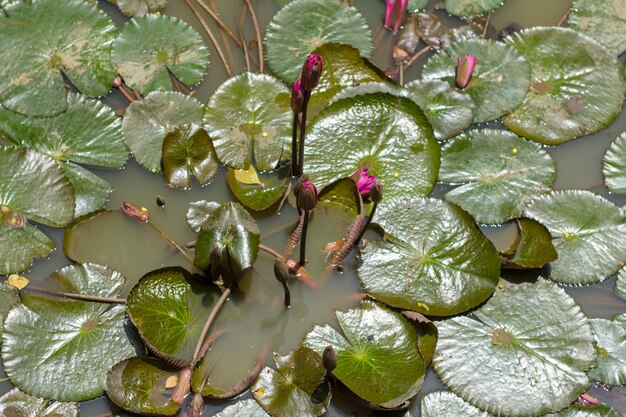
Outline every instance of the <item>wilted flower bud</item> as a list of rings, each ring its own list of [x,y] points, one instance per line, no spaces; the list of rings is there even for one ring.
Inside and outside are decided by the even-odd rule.
[[[370,199],[371,199],[373,203],[378,203],[382,200],[383,196],[383,189],[382,185],[379,181],[375,181],[372,187],[371,188],[370,195]]]
[[[288,280],[290,275],[289,268],[284,260],[277,257],[274,264],[274,273],[277,280],[282,283],[286,283]]]
[[[384,28],[391,29],[395,32],[397,32],[402,24],[403,18],[406,12],[408,0],[386,0],[385,18],[384,23]]]
[[[320,77],[322,72],[323,66],[323,62],[322,57],[316,54],[311,53],[307,58],[303,66],[301,77],[302,88],[307,91],[311,91],[318,85]]]
[[[323,365],[327,372],[330,373],[336,368],[337,364],[337,359],[336,352],[333,347],[329,345],[324,350],[322,358]]]
[[[313,183],[309,180],[305,180],[302,184],[299,192],[297,196],[298,205],[303,211],[307,212],[313,210],[317,204],[318,196],[317,190]]]
[[[127,202],[123,202],[121,210],[126,216],[133,218],[142,222],[149,222],[149,214],[148,210],[144,207],[140,207],[131,203]]]
[[[157,195],[156,200],[156,202],[157,206],[162,207],[166,206],[165,205],[165,200],[161,195]]]
[[[291,98],[291,107],[293,112],[297,114],[301,113],[303,110],[304,99],[305,91],[302,86],[302,82],[300,79],[293,83]]]
[[[195,393],[190,402],[189,403],[189,407],[192,412],[192,417],[199,417],[202,415],[204,408],[205,404],[204,399],[201,393]]]
[[[360,168],[350,176],[355,181],[359,193],[363,197],[369,197],[372,187],[378,178],[374,175],[368,175],[368,169]]]
[[[477,59],[473,56],[469,54],[465,54],[458,59],[456,70],[456,86],[461,89],[465,88],[469,83],[471,79],[473,71],[477,63]]]

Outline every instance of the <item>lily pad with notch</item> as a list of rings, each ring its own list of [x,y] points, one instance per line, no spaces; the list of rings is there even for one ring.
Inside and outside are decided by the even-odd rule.
[[[603,159],[603,172],[605,180],[605,183],[609,191],[621,194],[626,193],[626,132],[622,132],[613,142],[608,149]]]
[[[250,165],[249,170],[240,170],[229,168],[227,174],[227,182],[231,190],[235,196],[243,205],[256,211],[268,209],[282,198],[287,190],[291,179],[291,165],[286,165],[283,169],[265,173],[257,173],[254,165]]]
[[[502,268],[515,269],[540,268],[557,259],[558,255],[552,243],[552,237],[547,229],[541,224],[534,220],[523,218],[515,220],[517,229],[517,237],[510,247],[505,250],[501,259]]]
[[[379,211],[374,219],[384,230],[384,241],[367,241],[362,251],[362,263],[359,267],[358,274],[365,290],[377,299],[394,307],[412,310],[426,315],[443,316],[461,313],[485,301],[494,291],[500,276],[500,264],[497,250],[479,230],[470,216],[455,206],[436,199],[416,198],[397,202]]]
[[[159,172],[161,168],[162,151],[163,143],[167,135],[186,124],[202,124],[203,106],[199,101],[192,97],[176,92],[154,92],[149,94],[142,100],[132,102],[127,109],[122,124],[122,131],[124,140],[139,163],[153,172]]]
[[[544,225],[551,232],[553,244],[558,254],[558,258],[550,264],[550,279],[561,283],[572,284],[589,284],[601,281],[618,271],[626,260],[626,218],[620,209],[609,201],[588,191],[576,190],[556,191],[532,201],[525,211],[525,217],[533,219]]]
[[[187,23],[173,16],[157,14],[149,14],[133,18],[123,27],[113,45],[111,58],[127,85],[145,94],[158,90],[172,90],[169,71],[188,87],[192,87],[201,81],[205,73],[209,60],[209,52],[200,35]]]
[[[471,405],[452,392],[448,391],[438,391],[427,394],[421,401],[421,413],[422,417],[457,417],[461,416],[470,417],[493,417],[492,415]]]
[[[473,15],[478,15],[489,12],[497,8],[503,4],[505,0],[444,0],[444,5],[447,12],[458,17],[467,17]]]
[[[593,330],[596,348],[598,355],[597,363],[595,367],[589,371],[589,377],[603,384],[615,386],[626,384],[626,321],[618,316],[613,321],[602,319],[590,319],[589,321]]]
[[[626,50],[626,5],[622,2],[611,0],[574,0],[571,7],[571,12],[568,18],[568,26],[597,40],[607,46],[614,55],[619,55]]]
[[[496,119],[514,110],[525,98],[529,90],[531,77],[531,69],[529,63],[519,51],[512,46],[491,40],[477,39],[465,39],[453,43],[430,58],[423,68],[423,79],[428,80],[444,80],[454,87],[455,83],[457,61],[463,54],[470,54],[476,58],[477,62],[468,85],[462,90],[470,95],[474,102],[474,122],[481,123]]]
[[[266,367],[261,372],[251,388],[252,393],[257,402],[270,414],[274,417],[290,417],[296,415],[300,417],[317,417],[325,413],[330,402],[331,396],[330,388],[325,391],[326,395],[318,399],[315,394],[319,387],[330,383],[325,379],[326,371],[322,364],[322,357],[306,346],[301,348],[284,356],[274,353],[273,357],[276,364],[276,369]]]
[[[419,390],[425,375],[425,365],[418,349],[418,337],[414,329],[403,316],[379,303],[364,301],[360,307],[336,313],[342,334],[329,325],[317,326],[305,337],[303,345],[312,349],[321,355],[326,347],[330,345],[335,349],[337,356],[337,366],[332,374],[349,389],[364,400],[382,407],[389,408],[397,407],[416,394]]]
[[[556,285],[540,278],[536,283],[511,284],[504,282],[491,299],[484,305],[473,313],[474,318],[466,317],[456,317],[437,323],[438,339],[433,365],[442,382],[453,392],[474,406],[497,415],[520,416],[539,416],[560,410],[567,406],[588,389],[591,383],[586,373],[595,364],[596,356],[591,328],[586,317],[572,298]]]
[[[373,49],[372,39],[370,30],[365,19],[355,7],[346,5],[338,0],[295,0],[284,7],[275,15],[267,27],[264,42],[268,64],[277,75],[287,82],[292,82],[298,79],[304,62],[307,56],[325,43],[339,43],[349,45],[359,50],[361,56],[369,57]]]
[[[526,140],[508,131],[491,129],[478,129],[462,134],[447,143],[442,150],[441,166],[439,174],[439,181],[445,183],[460,183],[464,184],[446,193],[445,199],[458,205],[469,213],[480,223],[503,223],[511,219],[520,217],[524,209],[535,197],[549,193],[556,176],[556,164],[550,155],[537,144]]]
[[[248,169],[253,160],[258,171],[267,171],[275,169],[279,161],[288,159],[291,155],[292,123],[292,111],[290,105],[290,94],[286,87],[277,79],[269,75],[246,72],[229,79],[218,88],[210,99],[205,110],[204,123],[215,148],[219,160],[230,167],[237,169]]]
[[[426,195],[432,190],[439,167],[439,147],[429,123],[418,105],[406,98],[386,93],[374,93],[338,100],[322,111],[310,128],[305,149],[304,170],[319,189],[341,178],[348,177],[361,168],[369,169],[370,174],[376,175],[385,189],[385,198],[380,202],[383,206],[398,198],[408,195]],[[337,143],[341,143],[341,152],[337,152]]]
[[[0,61],[6,63],[0,71],[0,105],[19,113],[34,116],[53,116],[66,110],[67,102],[63,76],[67,77],[78,90],[91,97],[98,97],[107,93],[116,74],[111,61],[111,47],[117,31],[110,18],[92,4],[82,0],[69,0],[61,3],[56,0],[42,0],[34,2],[15,1],[3,8],[4,13],[0,19],[0,43],[4,46],[0,52]]]
[[[71,402],[58,402],[32,396],[25,393],[15,388],[0,397],[0,412],[2,416],[29,417],[78,417],[79,413],[78,404]]]
[[[516,32],[505,40],[508,44],[517,48],[532,66],[532,86],[520,106],[502,120],[507,128],[520,135],[548,145],[556,145],[578,137],[589,135],[611,124],[621,111],[626,87],[623,64],[601,44],[587,36],[568,28],[548,27],[537,27]]]
[[[81,401],[102,395],[104,391],[104,381],[106,374],[115,363],[142,353],[142,349],[126,319],[126,308],[121,305],[82,301],[69,301],[35,295],[22,295],[22,302],[9,312],[2,337],[2,358],[7,375],[16,386],[32,395],[63,401]],[[107,267],[94,264],[66,266],[51,276],[52,283],[65,292],[104,297],[115,297],[122,291],[124,276]],[[104,348],[107,355],[101,354]]]

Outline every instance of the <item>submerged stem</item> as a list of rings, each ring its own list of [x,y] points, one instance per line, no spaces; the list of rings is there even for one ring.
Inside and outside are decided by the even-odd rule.
[[[201,357],[202,347],[204,343],[204,340],[209,330],[215,319],[231,293],[231,288],[226,288],[222,293],[216,304],[214,306],[203,328],[199,339],[194,352],[193,358],[190,365],[192,369],[193,369]]]
[[[567,20],[570,14],[571,10],[569,9],[568,9],[565,14],[564,14],[556,25],[557,27],[561,27]]]
[[[310,211],[305,211],[304,216],[302,230],[302,234],[300,244],[300,252],[299,265],[304,266],[306,262],[306,258],[305,254],[306,250],[306,246],[307,232],[310,214]]]
[[[250,0],[245,0],[248,9],[251,15],[255,32],[257,43],[258,52],[259,60],[259,72],[264,74],[264,58],[263,51],[262,38],[259,24],[256,13]]]
[[[284,306],[286,307],[290,307],[291,303],[290,291],[286,282],[281,282],[284,292]]]
[[[146,222],[156,231],[160,234],[163,239],[176,249],[188,260],[193,264],[194,262],[193,258],[189,254],[189,253],[177,243],[159,226],[151,220]]]
[[[126,299],[119,298],[103,297],[87,295],[70,293],[60,292],[51,291],[46,289],[35,287],[30,285],[20,291],[33,292],[38,293],[50,296],[62,298],[67,298],[80,301],[86,301],[103,303],[116,304],[126,304]]]

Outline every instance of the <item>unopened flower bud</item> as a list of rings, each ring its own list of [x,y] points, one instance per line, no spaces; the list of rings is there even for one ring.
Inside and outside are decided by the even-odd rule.
[[[126,216],[133,218],[142,222],[149,222],[149,214],[148,210],[144,207],[140,207],[134,204],[127,202],[123,202],[121,210]]]
[[[290,275],[289,268],[284,260],[277,257],[274,264],[274,273],[277,280],[282,283],[286,283],[288,280]]]
[[[386,0],[386,4],[384,26],[387,29],[392,29],[395,33],[399,30],[406,12],[408,0]]]
[[[458,59],[457,63],[456,72],[456,77],[455,79],[457,88],[464,89],[468,85],[471,79],[473,71],[476,65],[477,61],[475,57],[469,54],[464,54]]]
[[[378,203],[382,200],[383,196],[383,189],[382,185],[379,181],[375,181],[371,189],[370,194],[370,199],[371,199],[373,203]]]
[[[112,82],[112,87],[115,88],[120,88],[123,83],[123,82],[122,78],[118,75]]]
[[[300,79],[293,83],[291,98],[291,106],[292,110],[295,114],[299,114],[303,111],[304,99],[305,92],[302,86],[302,82]]]
[[[199,417],[203,414],[205,404],[204,399],[201,393],[195,393],[190,402],[189,403],[189,407],[192,413],[192,417]]]
[[[303,66],[301,77],[302,88],[307,91],[311,91],[319,84],[319,80],[322,72],[323,66],[323,62],[322,57],[312,52],[307,58]]]
[[[324,350],[322,358],[322,362],[324,367],[329,374],[336,368],[337,364],[337,357],[335,349],[329,345]]]
[[[298,205],[303,211],[307,212],[313,210],[317,204],[318,196],[317,190],[313,183],[309,180],[307,180],[302,183],[301,188],[297,196]]]

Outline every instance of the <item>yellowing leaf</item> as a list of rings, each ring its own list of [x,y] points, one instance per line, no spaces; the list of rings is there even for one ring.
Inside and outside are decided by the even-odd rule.
[[[178,377],[175,375],[171,375],[173,376],[168,377],[165,383],[165,388],[171,388],[175,387],[178,383]]]
[[[15,274],[11,274],[8,278],[8,284],[20,290],[27,286],[29,284],[29,280],[25,277]]]
[[[257,185],[264,185],[260,180],[257,172],[253,165],[250,165],[249,169],[246,170],[242,169],[235,169],[234,174],[237,181],[244,184]]]

